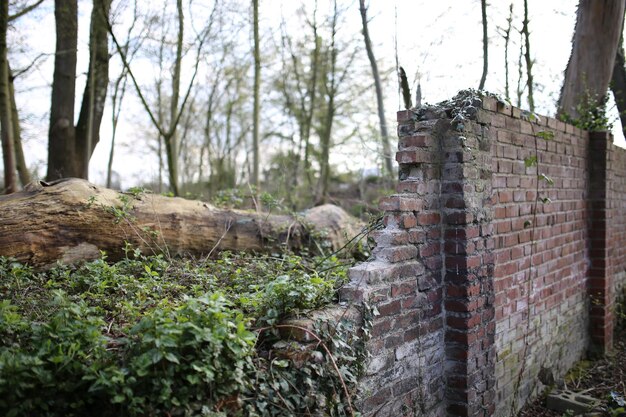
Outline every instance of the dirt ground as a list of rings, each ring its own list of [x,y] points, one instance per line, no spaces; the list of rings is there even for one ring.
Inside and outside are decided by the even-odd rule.
[[[605,357],[596,361],[585,362],[585,366],[578,366],[575,371],[571,371],[565,379],[565,388],[577,392],[587,391],[584,394],[600,399],[607,410],[611,392],[618,394],[622,398],[626,398],[626,327],[622,326],[620,330],[616,330],[614,341],[614,351]],[[542,396],[523,408],[518,417],[562,417],[567,415],[560,412],[556,412],[546,408],[544,397]],[[611,414],[607,411],[604,415],[613,417],[626,415],[617,413]]]

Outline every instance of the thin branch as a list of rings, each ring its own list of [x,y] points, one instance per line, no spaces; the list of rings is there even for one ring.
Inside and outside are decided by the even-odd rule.
[[[13,15],[8,16],[8,22],[11,22],[25,15],[43,3],[44,0],[38,0],[33,4],[29,6],[24,7],[24,8]],[[2,0],[5,1],[9,1],[7,0]]]
[[[130,76],[136,91],[144,108],[148,114],[150,120],[161,136],[166,136],[166,132],[162,128],[161,124],[156,119],[142,92],[137,80],[132,70],[131,69],[125,53],[116,36],[115,36],[110,20],[106,19],[107,30],[111,36],[112,40],[125,68]]]
[[[51,53],[39,53],[41,54],[37,55],[29,65],[22,69],[15,71],[12,76],[14,80],[15,79],[25,73],[29,71],[30,71],[31,68],[35,66],[40,59],[49,57],[55,54]]]

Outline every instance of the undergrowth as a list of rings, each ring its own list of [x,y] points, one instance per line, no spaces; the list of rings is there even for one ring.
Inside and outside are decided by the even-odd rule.
[[[321,307],[333,301],[337,288],[345,282],[348,264],[336,258],[308,259],[294,255],[258,256],[224,253],[216,260],[165,259],[161,256],[145,256],[130,250],[126,259],[110,264],[104,258],[76,267],[58,266],[46,272],[39,272],[6,258],[0,258],[0,416],[231,416],[354,415],[350,402],[351,392],[363,362],[362,333],[346,323],[321,323],[313,330],[316,340],[308,345],[280,340],[279,324],[283,318]]]

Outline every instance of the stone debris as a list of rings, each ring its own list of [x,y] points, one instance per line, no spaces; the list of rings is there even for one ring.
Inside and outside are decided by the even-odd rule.
[[[564,413],[569,412],[567,411],[573,412],[577,415],[583,415],[587,417],[598,416],[602,416],[603,414],[599,408],[601,404],[600,400],[591,396],[581,393],[574,392],[569,390],[556,390],[549,394],[546,399],[546,407],[549,409]]]

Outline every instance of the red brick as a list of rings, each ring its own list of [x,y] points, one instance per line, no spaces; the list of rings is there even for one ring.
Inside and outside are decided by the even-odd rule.
[[[389,316],[398,315],[401,311],[401,300],[394,300],[390,302],[385,304],[379,305],[377,308],[381,316]]]
[[[395,195],[381,199],[379,205],[379,209],[383,211],[420,211],[423,207],[423,200],[415,197],[410,197],[399,195]]]
[[[413,245],[406,245],[402,246],[399,246],[383,248],[378,252],[377,256],[390,262],[395,263],[407,260],[416,258],[418,253],[417,248]]]
[[[401,123],[411,121],[413,120],[415,116],[413,112],[409,110],[403,110],[397,112],[397,122]]]
[[[404,228],[409,229],[414,227],[417,226],[417,219],[415,215],[411,214],[406,214],[402,216],[402,223],[401,223]]]
[[[453,329],[463,330],[464,329],[471,329],[481,324],[482,323],[482,319],[481,315],[477,314],[473,314],[464,317],[452,316],[448,316],[445,323]]]
[[[409,150],[407,151],[398,151],[396,154],[396,161],[400,164],[410,164],[423,163],[434,162],[434,157],[432,152],[423,150]]]
[[[421,245],[419,249],[419,253],[421,257],[428,257],[437,254],[439,254],[441,250],[441,246],[440,242],[436,241],[432,241],[432,242]]]
[[[433,141],[430,135],[418,134],[413,136],[404,137],[399,140],[399,149],[404,150],[409,148],[424,147],[428,147],[432,145]]]
[[[417,218],[417,223],[420,225],[430,225],[439,224],[441,220],[441,215],[437,212],[431,212],[427,213],[418,213]]]
[[[513,196],[511,192],[509,191],[499,191],[498,194],[498,202],[501,203],[505,203],[512,202],[513,200]]]
[[[393,284],[391,288],[391,296],[396,297],[411,294],[415,294],[417,291],[417,280],[413,280],[411,281],[405,282],[397,284]]]

